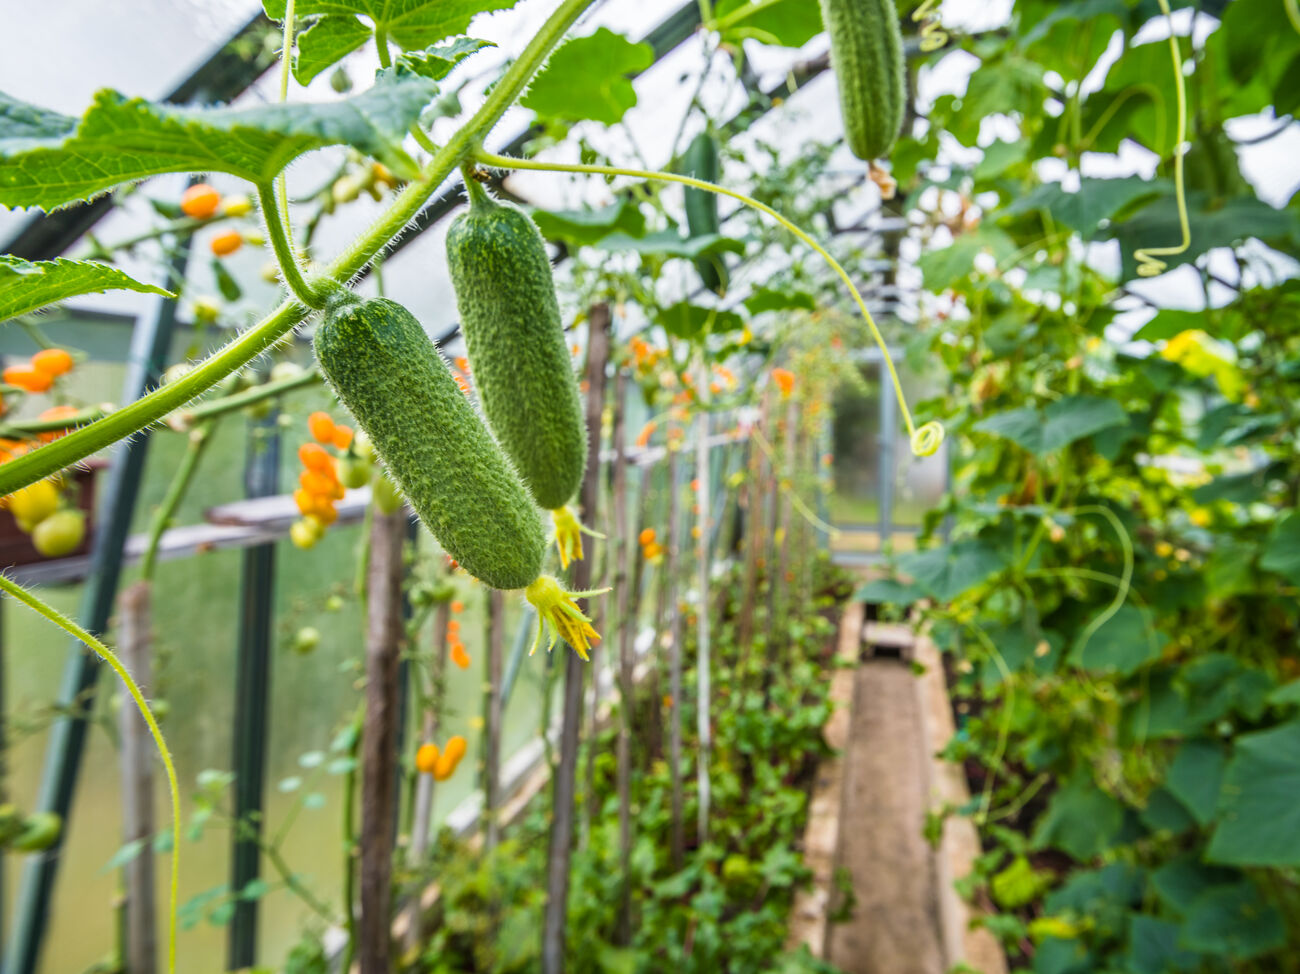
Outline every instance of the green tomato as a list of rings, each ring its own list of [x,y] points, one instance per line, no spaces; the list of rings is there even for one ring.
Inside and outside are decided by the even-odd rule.
[[[215,298],[204,296],[195,299],[192,306],[192,314],[195,321],[200,324],[213,324],[220,318],[221,305]]]
[[[360,180],[350,175],[341,176],[334,184],[331,191],[334,202],[340,204],[355,201],[363,188]]]
[[[345,604],[344,599],[338,595],[330,595],[326,601],[325,605],[326,611],[336,612],[341,610]]]
[[[370,480],[372,472],[372,466],[369,461],[345,456],[339,464],[339,479],[346,488],[355,489],[365,486]]]
[[[287,361],[278,363],[270,369],[269,380],[273,382],[283,381],[300,376],[304,371],[302,367],[294,362]]]
[[[300,629],[295,635],[292,647],[295,652],[301,655],[308,655],[316,649],[321,640],[321,633],[317,628],[308,626]]]
[[[290,528],[290,540],[297,547],[304,550],[312,548],[320,539],[323,532],[321,522],[314,518],[308,517],[294,521]]]
[[[150,702],[150,709],[157,723],[161,724],[168,716],[170,712],[170,704],[168,700],[164,699],[157,699]]]
[[[58,490],[52,481],[46,479],[31,484],[12,493],[6,499],[8,508],[25,533],[32,533],[34,527],[57,510],[59,498]]]
[[[32,533],[32,543],[40,554],[48,558],[56,558],[69,555],[79,547],[84,539],[86,530],[85,515],[81,510],[65,509],[56,512],[40,521]]]
[[[386,515],[395,513],[403,504],[405,500],[400,490],[392,480],[385,474],[381,474],[375,478],[373,488],[373,500],[380,512]]]
[[[351,452],[361,459],[372,461],[375,457],[375,452],[373,444],[368,435],[364,430],[358,428],[355,433],[351,447]]]

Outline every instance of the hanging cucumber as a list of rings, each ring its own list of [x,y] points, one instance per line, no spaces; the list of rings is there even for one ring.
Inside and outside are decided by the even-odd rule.
[[[687,186],[685,190],[685,209],[689,236],[693,238],[720,233],[717,194]],[[718,143],[708,132],[702,132],[693,139],[683,156],[682,173],[715,184],[720,176]],[[720,295],[725,293],[728,282],[728,271],[721,253],[698,258],[694,264],[704,286]]]
[[[831,43],[831,60],[836,76],[847,143],[855,155],[867,162],[887,156],[899,134],[905,111],[903,44],[895,0],[820,0],[824,21]]]
[[[540,571],[547,543],[538,511],[514,468],[455,382],[450,370],[417,320],[402,306],[386,299],[359,300],[350,294],[333,300],[314,338],[315,351],[321,371],[368,438],[375,451],[433,536],[461,567],[490,586],[504,590],[521,589],[538,610],[538,642],[547,623],[556,637],[563,638],[586,660],[588,647],[600,639],[573,600],[580,593],[569,593]]]
[[[554,514],[563,564],[582,553],[577,521],[565,508],[578,490],[586,466],[587,436],[577,382],[562,328],[550,263],[541,234],[530,217],[517,207],[492,200],[472,176],[466,176],[471,206],[453,222],[446,240],[447,257],[475,387],[487,421],[537,503]]]
[[[433,536],[464,569],[495,588],[519,590],[539,575],[546,542],[538,512],[484,424],[454,382],[450,370],[417,320],[404,307],[384,298],[361,302],[352,298],[330,309],[315,336],[315,350],[323,373],[368,436],[381,459]]]

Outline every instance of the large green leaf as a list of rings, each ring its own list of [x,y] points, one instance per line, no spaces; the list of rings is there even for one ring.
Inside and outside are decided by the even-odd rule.
[[[643,236],[645,231],[645,219],[635,200],[623,194],[616,202],[603,207],[576,210],[534,211],[532,215],[544,237],[554,240],[559,239],[575,245],[592,245],[617,232],[635,239]]]
[[[135,280],[120,270],[97,262],[59,258],[51,261],[31,262],[6,254],[0,254],[0,322],[79,295],[115,290],[126,290],[170,296],[169,292],[161,288]]]
[[[1166,786],[1182,803],[1201,826],[1207,825],[1213,820],[1217,805],[1226,757],[1222,746],[1210,739],[1198,739],[1185,742],[1180,748],[1167,774]]]
[[[306,85],[318,75],[366,43],[373,35],[372,29],[353,15],[336,15],[321,17],[298,35],[296,41],[296,51],[293,61],[293,75],[300,85]]]
[[[1194,950],[1246,960],[1282,947],[1286,941],[1286,932],[1280,912],[1265,900],[1254,882],[1244,880],[1229,886],[1214,887],[1201,895],[1188,912],[1180,941],[1181,946]]]
[[[464,59],[484,48],[496,46],[494,42],[473,38],[458,38],[451,42],[431,46],[423,50],[408,52],[398,57],[397,63],[400,68],[435,81],[440,81]]]
[[[1184,253],[1160,257],[1171,269],[1194,260],[1211,249],[1231,246],[1252,237],[1293,256],[1300,252],[1300,218],[1294,210],[1276,208],[1255,197],[1236,197],[1219,206],[1201,196],[1189,193],[1190,246]],[[1168,247],[1181,242],[1181,231],[1175,198],[1169,193],[1144,206],[1133,215],[1113,223],[1098,234],[1099,238],[1115,239],[1120,243],[1123,261],[1122,274],[1125,280],[1137,277],[1134,253],[1139,248]]]
[[[345,17],[365,16],[377,27],[382,27],[390,40],[407,51],[424,49],[445,39],[465,32],[474,16],[482,12],[498,10],[513,6],[517,0],[295,0],[295,16],[300,17],[319,15]],[[274,20],[284,20],[286,0],[262,0],[267,16]]]
[[[744,326],[743,319],[736,313],[696,305],[683,301],[663,309],[656,317],[657,322],[670,334],[684,340],[694,341],[706,334],[717,334],[739,330]]]
[[[602,27],[591,35],[569,41],[555,51],[545,68],[536,76],[520,104],[544,117],[565,121],[593,120],[612,125],[620,121],[627,110],[636,104],[637,96],[629,77],[643,71],[654,62],[654,50],[649,44],[632,42],[625,37]]]
[[[255,182],[269,181],[298,155],[329,145],[347,144],[407,172],[412,164],[400,146],[407,130],[437,91],[436,83],[424,78],[383,72],[372,89],[341,101],[309,105],[267,105],[250,108],[179,109],[102,90],[81,120],[64,116],[55,132],[50,112],[43,115],[44,136],[24,135],[22,119],[13,130],[7,125],[11,115],[0,115],[0,205],[54,207],[95,195],[120,184],[167,172],[223,172]],[[0,95],[0,109],[13,102]]]
[[[1277,727],[1243,735],[1235,739],[1233,756],[1225,772],[1220,802],[1219,822],[1208,847],[1207,858],[1214,862],[1246,866],[1300,866],[1300,721],[1292,721]]]
[[[1198,971],[1202,957],[1178,946],[1181,924],[1138,913],[1134,913],[1131,918],[1126,970],[1132,974],[1175,974],[1186,971]]]
[[[1167,641],[1163,633],[1154,630],[1149,611],[1125,603],[1085,641],[1085,633],[1081,633],[1068,658],[1072,664],[1089,670],[1112,671],[1127,676],[1159,656],[1161,646]]]
[[[823,26],[819,4],[805,0],[719,0],[714,7],[715,21],[732,20],[722,31],[722,38],[733,43],[747,39],[755,39],[768,44],[789,47],[801,47],[822,30]]]
[[[1137,201],[1156,198],[1172,192],[1172,186],[1162,181],[1152,181],[1135,176],[1113,179],[1083,178],[1079,190],[1067,193],[1060,183],[1047,183],[1014,200],[998,213],[1012,216],[1044,210],[1049,213],[1055,223],[1077,230],[1086,239],[1091,239],[1107,222]]]
[[[961,235],[949,246],[928,251],[920,256],[917,263],[922,271],[925,286],[929,291],[940,292],[971,274],[975,258],[981,254],[988,253],[1000,262],[1012,256],[1018,250],[1012,239],[1000,230],[985,226],[975,232]]]
[[[816,300],[810,292],[787,287],[779,288],[760,287],[755,288],[743,303],[747,311],[752,315],[771,311],[798,310],[812,311],[816,309]]]
[[[1300,513],[1293,510],[1277,521],[1271,530],[1259,564],[1263,570],[1277,573],[1295,584],[1300,585]]]
[[[1104,429],[1125,425],[1129,420],[1128,415],[1116,400],[1089,396],[1072,396],[1053,402],[1045,408],[1024,407],[993,415],[974,425],[974,430],[1002,436],[1039,455],[1047,454]]]
[[[1006,567],[1006,558],[1000,550],[987,542],[975,539],[968,539],[922,551],[908,553],[898,558],[898,568],[929,596],[946,603],[989,578]]]
[[[1054,794],[1045,811],[1036,824],[1032,837],[1033,846],[1058,848],[1078,860],[1089,860],[1107,849],[1123,825],[1123,807],[1118,801],[1097,787],[1088,773],[1077,773]]]

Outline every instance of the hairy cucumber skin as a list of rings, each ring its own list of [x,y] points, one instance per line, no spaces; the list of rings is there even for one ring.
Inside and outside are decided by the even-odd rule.
[[[857,157],[869,161],[886,156],[892,148],[902,126],[906,96],[902,37],[895,0],[821,0],[823,18],[831,43],[831,61],[836,75],[847,144]]]
[[[491,587],[508,590],[525,588],[540,575],[547,541],[540,514],[512,466],[465,395],[458,388],[447,365],[415,317],[402,306],[385,298],[343,304],[330,309],[315,335],[314,348],[322,372],[370,440],[382,461],[433,536],[461,567]]]
[[[719,233],[718,196],[712,192],[686,187],[685,192],[685,209],[689,236],[693,238]],[[717,142],[708,132],[702,132],[695,137],[689,145],[683,158],[683,173],[708,182],[717,183],[719,176],[719,159]],[[704,286],[718,294],[725,292],[728,279],[726,266],[721,255],[699,257],[694,264]]]
[[[475,387],[489,425],[520,473],[537,504],[551,510],[567,505],[580,487],[587,460],[587,436],[580,394],[561,322],[550,263],[541,234],[529,216],[515,206],[494,201],[478,186],[473,186],[471,207],[453,222],[446,240],[447,257]]]

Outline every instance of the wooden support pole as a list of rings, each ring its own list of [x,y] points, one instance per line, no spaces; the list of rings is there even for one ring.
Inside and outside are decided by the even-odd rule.
[[[684,516],[680,508],[678,476],[679,453],[670,447],[669,458],[670,519],[668,552],[665,561],[666,569],[664,583],[672,617],[669,647],[670,745],[669,763],[671,792],[671,858],[674,871],[679,871],[684,865],[684,806],[682,762],[682,645],[685,629],[685,615],[678,600],[676,585],[682,561]]]
[[[616,750],[621,882],[614,938],[615,946],[627,946],[631,937],[631,870],[630,743],[635,703],[634,690],[632,637],[635,629],[628,617],[631,589],[627,552],[632,546],[628,540],[626,439],[624,400],[626,393],[626,371],[617,368],[615,377],[612,433],[614,456],[612,498],[612,533],[606,545],[613,570],[613,585],[616,604],[619,691],[621,704]]]
[[[360,848],[360,904],[358,957],[361,974],[391,974],[390,915],[392,855],[396,797],[398,716],[400,709],[398,671],[405,630],[402,607],[403,551],[409,514],[404,508],[388,516],[375,510],[370,537],[370,554],[367,576],[366,697],[362,744],[362,786]]]
[[[586,664],[566,645],[559,648],[565,658],[565,678],[559,760],[553,780],[552,819],[548,850],[547,901],[543,931],[542,974],[562,974],[565,964],[565,941],[570,865],[574,824],[576,773]],[[606,372],[609,350],[610,309],[606,303],[591,307],[589,318],[586,419],[588,440],[588,465],[580,492],[581,515],[588,525],[596,520],[600,479],[600,443]],[[573,575],[573,586],[579,590],[589,588],[592,562],[585,560],[577,563]]]
[[[157,961],[157,947],[153,845],[154,826],[153,803],[153,779],[154,745],[144,720],[136,708],[127,701],[120,710],[121,747],[120,752],[123,781],[123,844],[140,843],[139,853],[123,867],[126,893],[124,961],[129,974],[155,974]],[[119,597],[119,655],[146,696],[152,683],[151,583],[141,580],[126,588]]]
[[[701,408],[697,418],[696,471],[696,504],[698,508],[696,550],[697,585],[699,596],[697,611],[697,718],[698,752],[696,760],[698,797],[697,842],[701,848],[707,840],[710,805],[711,699],[711,672],[710,631],[711,533],[710,510],[712,483],[709,442],[710,414]],[[707,387],[708,374],[701,358],[698,382],[701,391]]]

